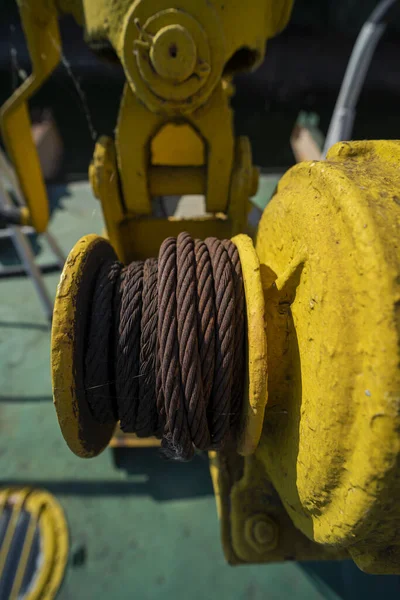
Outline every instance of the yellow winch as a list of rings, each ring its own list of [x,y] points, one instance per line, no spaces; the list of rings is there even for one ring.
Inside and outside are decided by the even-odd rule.
[[[230,98],[233,92],[231,77],[239,71],[255,68],[263,59],[265,41],[284,27],[290,15],[292,0],[255,0],[249,3],[181,0],[172,7],[167,0],[88,0],[24,1],[19,4],[33,65],[33,73],[2,109],[3,133],[28,203],[30,222],[41,232],[48,222],[46,194],[29,128],[27,99],[56,67],[61,51],[57,20],[61,12],[71,13],[84,28],[86,39],[111,43],[127,76],[114,138],[99,138],[89,172],[94,194],[101,202],[108,239],[90,234],[79,241],[68,257],[58,286],[52,332],[52,368],[54,399],[61,430],[71,450],[83,458],[98,455],[109,443],[118,422],[125,432],[160,438],[166,451],[174,458],[189,459],[195,450],[208,450],[221,523],[224,551],[230,563],[242,563],[351,557],[363,570],[373,573],[400,573],[400,548],[396,533],[400,515],[399,461],[400,447],[400,141],[343,142],[332,147],[325,160],[298,164],[282,178],[275,196],[265,210],[254,241],[246,235],[249,198],[257,192],[258,174],[253,165],[248,138],[234,138]],[[155,218],[152,213],[152,197],[188,194],[205,195],[206,214],[186,220]]]

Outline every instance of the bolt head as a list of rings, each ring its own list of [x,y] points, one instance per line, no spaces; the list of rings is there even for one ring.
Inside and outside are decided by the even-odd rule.
[[[268,516],[264,515],[253,515],[255,516],[248,518],[245,524],[245,536],[247,541],[257,553],[262,554],[271,551],[277,547],[278,541],[278,527],[275,521]]]

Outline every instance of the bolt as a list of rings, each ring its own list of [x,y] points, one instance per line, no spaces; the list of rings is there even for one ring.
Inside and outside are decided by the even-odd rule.
[[[197,50],[195,42],[187,29],[178,24],[167,26],[159,30],[153,39],[150,51],[150,57],[153,67],[160,77],[177,82],[181,82],[189,78],[193,73],[195,69],[197,60]]]
[[[278,525],[269,516],[263,515],[254,515],[246,520],[245,525],[245,537],[250,546],[259,554],[264,554],[276,548],[278,543]]]
[[[253,533],[255,541],[260,545],[264,546],[269,545],[274,541],[275,537],[275,533],[274,529],[270,524],[264,520],[256,523],[253,528]]]

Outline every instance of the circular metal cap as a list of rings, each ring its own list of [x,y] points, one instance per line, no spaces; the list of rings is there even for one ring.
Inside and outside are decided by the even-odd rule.
[[[92,234],[84,237],[75,244],[68,257],[63,270],[57,290],[55,301],[52,326],[51,357],[52,382],[54,402],[60,427],[64,438],[70,449],[79,457],[88,458],[96,456],[107,447],[112,437],[116,423],[101,424],[95,420],[90,410],[85,393],[84,368],[85,337],[91,306],[89,299],[92,295],[98,272],[104,261],[118,259],[110,243],[99,236]]]
[[[167,26],[158,31],[153,40],[150,51],[150,58],[153,66],[158,75],[162,78],[176,82],[182,82],[189,78],[193,73],[196,67],[197,51],[195,42],[187,29],[178,24]]]
[[[225,49],[222,24],[214,7],[207,3],[192,3],[190,13],[185,10],[170,7],[169,0],[159,0],[156,13],[153,4],[139,0],[132,5],[121,32],[121,41],[122,61],[128,82],[135,94],[151,111],[169,114],[184,114],[192,112],[205,103],[220,81],[224,65]]]

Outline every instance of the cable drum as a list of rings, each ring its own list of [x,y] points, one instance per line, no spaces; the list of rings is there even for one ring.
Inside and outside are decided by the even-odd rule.
[[[192,239],[188,233],[182,233],[176,238],[167,238],[161,246],[158,258],[134,262],[124,268],[118,261],[106,261],[98,271],[95,282],[85,344],[84,379],[87,401],[94,420],[103,424],[118,420],[122,430],[142,437],[155,436],[162,439],[162,446],[167,456],[178,460],[189,460],[196,450],[219,449],[238,426],[244,390],[245,324],[245,306],[243,280],[238,250],[231,241],[209,238],[204,241]]]

